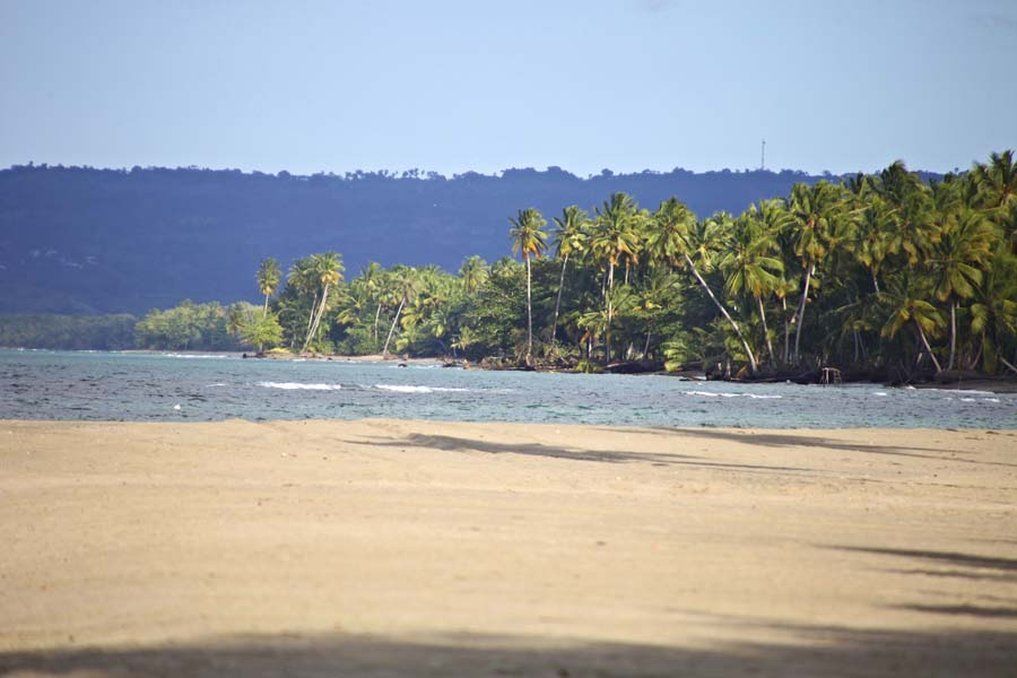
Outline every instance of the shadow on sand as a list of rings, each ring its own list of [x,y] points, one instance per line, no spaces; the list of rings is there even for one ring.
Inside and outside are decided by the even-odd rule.
[[[616,643],[564,642],[538,638],[449,635],[410,641],[346,634],[247,636],[216,638],[203,642],[128,649],[68,649],[0,654],[0,673],[105,676],[519,676],[789,676],[1012,676],[1017,660],[1017,634],[1006,632],[977,632],[963,631],[932,633],[813,627],[776,627],[772,629],[791,638],[786,642],[758,643],[719,643],[714,647],[688,648]]]
[[[809,468],[755,464],[728,463],[707,461],[703,457],[673,453],[631,452],[616,450],[590,450],[558,445],[547,445],[539,443],[500,443],[484,440],[443,435],[430,435],[413,433],[394,441],[387,438],[375,438],[342,441],[353,444],[368,444],[374,447],[394,447],[398,448],[419,447],[445,451],[464,452],[479,452],[489,454],[511,454],[604,463],[628,463],[632,462],[649,463],[661,466],[687,466],[754,471],[807,472]]]
[[[605,430],[635,434],[648,434],[675,437],[688,436],[769,448],[801,447],[821,450],[857,452],[880,455],[920,458],[948,462],[1017,468],[1017,463],[986,461],[954,456],[968,451],[906,446],[851,443],[813,435],[798,435],[775,433],[726,431],[706,428],[693,430],[662,427],[654,427],[646,429],[629,429],[611,428]]]

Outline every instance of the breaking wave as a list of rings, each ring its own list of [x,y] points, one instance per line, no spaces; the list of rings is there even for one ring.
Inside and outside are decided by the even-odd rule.
[[[269,388],[273,388],[287,390],[303,390],[330,391],[341,390],[341,384],[311,383],[283,382],[274,382],[266,381],[264,382],[258,382],[258,386]]]

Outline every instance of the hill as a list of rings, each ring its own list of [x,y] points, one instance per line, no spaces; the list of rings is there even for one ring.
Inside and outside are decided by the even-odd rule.
[[[228,170],[141,168],[122,170],[27,165],[0,170],[0,313],[139,313],[190,298],[196,301],[258,299],[254,272],[261,257],[274,256],[285,266],[296,257],[330,248],[342,252],[348,271],[355,271],[372,259],[383,264],[437,264],[452,271],[471,253],[492,259],[508,254],[507,218],[523,207],[537,207],[549,219],[570,203],[591,209],[617,190],[627,192],[648,208],[675,194],[702,216],[718,210],[741,211],[752,201],[787,194],[794,182],[814,182],[823,177],[790,171],[713,172],[695,173],[679,169],[664,173],[600,174],[582,179],[559,168],[506,170],[499,175],[463,174],[450,177],[416,171],[300,176]]]

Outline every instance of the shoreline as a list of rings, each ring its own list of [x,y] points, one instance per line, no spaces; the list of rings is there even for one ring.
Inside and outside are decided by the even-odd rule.
[[[767,430],[759,429],[676,429],[554,424],[492,424],[372,419],[351,421],[140,423],[1,421],[0,534],[6,546],[0,601],[0,672],[173,674],[177,675],[380,674],[635,674],[784,675],[788,665],[807,675],[1008,675],[1017,657],[1017,579],[1017,550],[1012,531],[1017,495],[1017,431],[910,429]]]
[[[357,355],[289,354],[274,354],[259,356],[238,351],[205,351],[128,349],[117,351],[107,351],[87,349],[41,349],[18,347],[0,347],[4,350],[34,352],[113,353],[132,355],[193,355],[198,356],[246,358],[256,360],[301,361],[348,363],[395,363],[399,365],[427,366],[488,371],[528,371],[550,373],[579,373],[574,370],[550,367],[538,367],[530,369],[503,367],[484,367],[480,362],[464,364],[462,359],[431,357],[400,357],[391,355],[384,357],[380,354]],[[1001,394],[1017,394],[1017,377],[1001,376],[997,377],[973,376],[952,378],[944,377],[942,381],[935,378],[910,384],[896,384],[885,381],[865,379],[851,379],[842,384],[869,384],[889,388],[904,388],[954,390],[975,390]],[[797,382],[793,379],[782,379],[769,377],[710,379],[702,370],[693,370],[669,372],[663,370],[631,371],[618,370],[603,372],[631,376],[662,376],[688,381],[713,381],[746,385],[784,383],[809,383],[815,385],[824,385],[813,382]]]

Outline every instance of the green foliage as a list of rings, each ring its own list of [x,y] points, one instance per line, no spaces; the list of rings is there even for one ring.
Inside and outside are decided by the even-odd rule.
[[[506,257],[491,264],[470,256],[454,275],[435,267],[369,266],[346,282],[340,254],[319,252],[295,261],[283,282],[274,261],[264,260],[257,275],[263,306],[184,303],[168,311],[154,311],[137,323],[137,345],[154,348],[237,348],[239,337],[249,344],[357,354],[384,353],[532,361],[591,370],[619,360],[649,360],[673,369],[690,364],[731,366],[731,372],[779,370],[794,372],[822,365],[900,373],[956,368],[994,374],[1017,369],[1017,176],[1012,153],[1003,152],[969,171],[929,185],[898,161],[875,175],[859,175],[844,183],[795,184],[787,197],[760,201],[739,215],[719,213],[701,219],[675,197],[662,202],[652,214],[623,193],[612,194],[591,216],[575,205],[563,209],[551,238],[553,257],[543,257],[548,241],[543,217],[534,209],[520,210],[511,221],[511,241],[522,262]]]
[[[0,315],[0,346],[14,347],[71,350],[120,350],[133,348],[135,344],[134,333],[135,317],[128,314],[88,316],[83,315],[77,316],[44,314],[40,315]]]
[[[226,308],[217,302],[198,304],[186,300],[177,306],[166,310],[152,310],[135,325],[136,344],[139,348],[161,350],[236,350],[240,348],[239,341],[229,332],[229,315]]]
[[[283,331],[276,315],[272,313],[257,313],[243,321],[239,328],[239,335],[246,344],[257,347],[259,351],[268,348],[274,348],[283,341]]]

